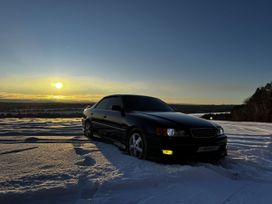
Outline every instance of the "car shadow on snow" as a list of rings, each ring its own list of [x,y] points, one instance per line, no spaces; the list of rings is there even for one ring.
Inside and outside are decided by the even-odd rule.
[[[112,166],[117,169],[124,178],[133,178],[138,176],[143,177],[139,180],[146,179],[150,179],[150,177],[158,177],[158,180],[160,180],[162,175],[169,176],[171,177],[175,175],[179,176],[181,172],[186,171],[192,167],[193,172],[195,168],[204,168],[209,169],[212,171],[216,171],[217,168],[224,169],[218,172],[220,174],[231,179],[236,179],[237,176],[230,173],[231,174],[224,172],[227,171],[221,165],[223,160],[218,161],[216,162],[212,160],[201,158],[173,158],[150,157],[146,160],[142,160],[131,156],[125,151],[119,147],[114,144],[108,139],[96,137],[89,142],[95,144],[103,156],[110,162]]]

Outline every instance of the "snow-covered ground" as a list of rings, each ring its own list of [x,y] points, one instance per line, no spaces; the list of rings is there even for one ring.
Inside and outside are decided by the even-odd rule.
[[[266,123],[258,123],[218,121],[224,128],[229,140],[229,156],[217,165],[201,163],[181,164],[163,164],[150,161],[144,161],[133,158],[120,151],[116,146],[99,141],[90,141],[82,136],[80,119],[0,119],[0,203],[64,203],[68,204],[103,203],[205,203],[272,203],[272,124]]]

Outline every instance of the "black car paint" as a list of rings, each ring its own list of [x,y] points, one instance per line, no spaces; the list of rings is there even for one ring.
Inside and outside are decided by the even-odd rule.
[[[190,135],[190,128],[219,128],[219,126],[206,120],[191,116],[178,112],[144,112],[138,111],[126,112],[124,106],[121,107],[121,111],[115,110],[106,110],[98,109],[97,106],[98,103],[90,109],[90,116],[82,120],[83,127],[88,119],[92,124],[94,135],[98,135],[121,143],[126,147],[129,133],[133,128],[137,128],[145,137],[148,144],[148,155],[161,155],[161,149],[172,149],[177,156],[177,154],[186,156],[195,155],[198,148],[202,146],[211,146],[216,145],[220,146],[220,152],[211,152],[211,154],[219,155],[224,154],[226,150],[227,138],[225,135],[205,139],[201,138],[202,139],[193,138],[189,135],[186,137],[161,137],[156,135],[155,130],[158,127],[172,128],[186,130]],[[122,95],[113,95],[101,99],[101,101],[106,98],[114,97],[118,97],[122,100]]]

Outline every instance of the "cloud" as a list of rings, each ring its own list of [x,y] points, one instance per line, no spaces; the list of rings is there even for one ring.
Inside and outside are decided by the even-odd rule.
[[[144,82],[140,81],[124,82],[106,80],[101,78],[88,76],[72,77],[57,77],[53,76],[35,77],[26,76],[22,77],[12,77],[0,78],[0,99],[27,100],[39,100],[62,101],[72,101],[76,102],[93,101],[97,101],[104,96],[112,94],[132,94],[149,95],[161,98],[166,101],[172,103],[208,104],[239,103],[246,97],[242,87],[238,87],[234,84],[217,86],[217,85],[210,83],[203,84],[199,82],[178,81],[172,81],[156,80]],[[63,83],[63,88],[59,90],[55,88],[54,83],[61,82]]]
[[[138,82],[125,83],[113,81],[108,81],[100,78],[92,77],[8,77],[0,79],[0,91],[8,93],[20,93],[24,94],[47,95],[73,95],[80,94],[84,95],[88,94],[95,95],[99,94],[100,95],[113,93],[118,92],[135,92],[144,90],[146,86],[145,84]],[[62,82],[64,86],[61,90],[57,90],[52,84],[57,82]]]
[[[97,101],[103,97],[103,95],[60,95],[50,95],[32,94],[14,93],[0,92],[0,101],[1,99],[10,100],[25,100],[44,101],[57,101],[61,102],[62,101],[81,102],[93,102]]]
[[[146,90],[147,85],[143,83],[139,82],[133,82],[129,83],[119,82],[104,80],[100,78],[92,77],[49,77],[51,76],[43,77],[35,77],[26,76],[22,77],[12,77],[0,78],[0,99],[27,100],[42,100],[65,101],[96,101],[106,95],[120,93],[139,93],[143,94]],[[54,85],[57,82],[63,82],[63,89],[56,89]]]

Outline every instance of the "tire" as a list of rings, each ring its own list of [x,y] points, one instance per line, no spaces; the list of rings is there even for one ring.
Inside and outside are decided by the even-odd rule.
[[[86,121],[85,127],[84,130],[84,135],[89,138],[92,139],[93,138],[93,134],[92,123],[90,121]]]
[[[139,159],[146,159],[147,157],[147,143],[145,137],[139,132],[141,131],[132,131],[129,136],[128,141],[128,145],[127,147],[129,155],[133,156]]]

